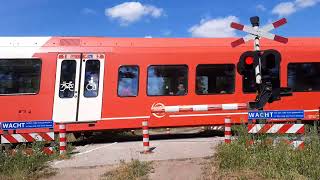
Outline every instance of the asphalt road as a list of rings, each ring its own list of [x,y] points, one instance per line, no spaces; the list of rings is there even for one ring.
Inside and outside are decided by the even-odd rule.
[[[122,160],[128,162],[134,159],[138,159],[142,161],[147,161],[170,160],[176,159],[197,158],[212,156],[214,152],[214,148],[223,141],[223,137],[206,137],[204,138],[173,139],[167,140],[155,140],[150,142],[150,147],[154,147],[153,153],[147,154],[140,154],[143,148],[142,141],[124,142],[101,143],[99,144],[90,144],[83,146],[77,146],[74,152],[76,152],[71,159],[65,160],[55,161],[51,164],[55,168],[71,168],[84,167],[97,166],[117,164]]]
[[[165,130],[151,130],[152,135],[150,142],[150,147],[154,148],[153,153],[145,154],[140,153],[143,149],[141,132],[135,132],[136,135],[127,134],[118,136],[113,133],[99,134],[87,139],[72,143],[75,147],[74,153],[70,159],[53,161],[51,164],[52,167],[57,169],[58,174],[46,179],[55,180],[63,179],[78,180],[96,180],[101,179],[101,175],[115,168],[121,160],[128,162],[135,158],[141,161],[152,161],[154,169],[149,177],[153,180],[170,179],[178,179],[188,180],[199,179],[202,174],[203,165],[210,160],[206,157],[212,156],[215,152],[215,148],[218,144],[223,142],[224,138],[220,135],[224,134],[220,132],[213,133],[212,131],[204,132],[202,128],[183,128],[181,129],[170,129],[173,134],[167,135]]]

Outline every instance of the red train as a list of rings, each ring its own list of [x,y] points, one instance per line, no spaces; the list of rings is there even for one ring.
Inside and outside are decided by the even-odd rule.
[[[229,43],[236,39],[231,38],[175,39],[121,38],[87,37],[0,37],[0,122],[17,121],[29,121],[52,120],[56,123],[62,122],[67,123],[68,132],[117,129],[140,128],[142,119],[150,118],[150,127],[173,127],[184,126],[217,125],[223,124],[223,118],[229,114],[235,122],[247,121],[247,111],[167,115],[151,115],[150,110],[151,106],[166,105],[241,103],[251,101],[257,96],[244,85],[248,80],[242,78],[236,71],[236,65],[242,52],[252,50],[252,45],[245,45],[232,49]],[[305,120],[319,120],[320,92],[320,38],[289,38],[289,43],[285,45],[270,41],[261,41],[262,49],[276,49],[282,54],[281,69],[281,85],[293,88],[293,96],[285,97],[281,100],[267,105],[266,109],[302,109],[306,111]],[[17,133],[26,132],[26,130],[17,130]]]

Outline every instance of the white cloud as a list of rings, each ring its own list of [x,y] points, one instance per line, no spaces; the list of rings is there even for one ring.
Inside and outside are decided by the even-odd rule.
[[[209,19],[202,19],[199,24],[193,26],[188,30],[194,38],[195,37],[229,37],[236,36],[235,30],[230,27],[231,22],[236,22],[240,20],[237,17],[233,16],[228,16],[223,18]]]
[[[265,5],[264,7],[262,4],[258,4],[256,7],[257,10],[262,11],[266,11]]]
[[[95,15],[98,13],[94,10],[89,8],[83,8],[81,12],[86,15]]]
[[[148,35],[143,38],[152,38],[152,36]]]
[[[306,7],[311,7],[317,4],[320,0],[294,0],[296,1],[288,2],[283,2],[278,4],[273,8],[272,13],[277,15],[280,17],[284,16],[288,16],[296,12],[301,9],[308,8]]]
[[[294,3],[292,2],[285,2],[281,3],[275,6],[272,11],[273,14],[276,14],[280,16],[287,16],[297,11],[297,10]]]
[[[310,7],[315,5],[320,1],[318,0],[296,0],[295,2],[297,7],[303,8],[308,7]]]
[[[139,2],[125,2],[123,3],[115,6],[111,8],[106,8],[105,11],[105,15],[111,18],[111,19],[115,19],[119,21],[121,25],[128,25],[131,23],[138,21],[144,16],[149,16],[155,18],[157,18],[163,15],[163,9],[150,5],[144,5]]]

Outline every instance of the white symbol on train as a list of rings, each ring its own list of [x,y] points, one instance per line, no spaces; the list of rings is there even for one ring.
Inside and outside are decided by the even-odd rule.
[[[161,108],[165,107],[165,105],[161,103],[153,103],[151,107],[151,109],[154,108]],[[165,116],[167,114],[163,113],[153,113],[151,114],[158,118],[161,118]]]
[[[91,78],[86,86],[86,90],[90,91],[94,91],[97,90],[97,85],[94,81],[92,76]]]
[[[59,85],[61,86],[60,91],[64,92],[65,90],[74,91],[74,85],[72,81],[69,81],[68,83],[65,81],[64,80],[62,84]]]

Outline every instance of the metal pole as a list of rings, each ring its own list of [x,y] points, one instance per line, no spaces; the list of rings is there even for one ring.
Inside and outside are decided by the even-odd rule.
[[[261,60],[259,56],[259,62],[257,66],[255,68],[256,82],[259,86],[262,83],[261,78],[262,80],[261,75]],[[251,23],[253,28],[256,30],[259,28],[259,17],[257,16],[253,16],[255,17],[251,17],[250,20]],[[255,35],[254,44],[254,51],[260,51],[260,37],[257,35]]]

